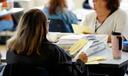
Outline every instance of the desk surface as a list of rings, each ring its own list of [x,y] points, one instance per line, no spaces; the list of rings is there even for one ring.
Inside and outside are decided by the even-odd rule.
[[[94,56],[102,56],[106,58],[106,59],[102,61],[98,61],[100,65],[101,64],[108,65],[112,65],[112,67],[113,67],[118,66],[116,67],[121,67],[126,64],[128,64],[128,53],[124,52],[122,52],[122,56],[121,59],[113,59],[112,53],[112,49],[110,48],[106,48],[106,49],[100,52],[93,55]],[[115,65],[116,66],[114,66],[114,65]]]
[[[12,8],[14,9],[0,11],[0,17],[5,16],[5,15],[18,12],[23,11],[23,8]]]

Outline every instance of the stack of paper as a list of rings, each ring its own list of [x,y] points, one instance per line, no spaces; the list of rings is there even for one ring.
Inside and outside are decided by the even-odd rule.
[[[89,35],[82,35],[84,34],[78,35],[75,34],[73,35],[62,36],[59,40],[57,44],[58,45],[66,50],[67,50],[67,51],[73,58],[73,60],[76,60],[79,56],[81,53],[82,52],[86,54],[88,56],[92,55],[105,49],[106,48],[106,44],[105,43],[100,41],[101,40],[102,40],[101,38],[102,38],[105,36],[102,37],[102,35],[100,36],[90,34],[92,35],[87,34]],[[96,38],[100,38],[101,39],[99,40]]]
[[[104,43],[97,40],[93,40],[93,44],[85,51],[84,51],[88,57],[89,56],[92,55],[96,53],[104,50],[105,48],[106,50],[106,44],[104,44]]]
[[[79,40],[73,44],[69,50],[70,55],[76,55],[74,54],[78,53],[78,51],[82,49],[88,42],[88,40],[82,39]]]
[[[68,35],[72,35],[74,33],[66,33],[54,32],[48,32],[47,37],[48,40],[52,42],[57,42],[60,38],[60,37]]]
[[[74,35],[69,35],[63,36],[59,39],[58,44],[72,44],[79,40],[80,39],[86,38],[85,37],[85,35],[80,35],[72,34]]]
[[[108,35],[104,34],[99,34],[101,35],[97,34],[99,35],[95,35],[97,40],[101,41],[99,42],[104,42],[106,45],[108,40]]]
[[[81,39],[87,39],[86,36],[87,35],[80,35],[72,34],[74,35],[70,35],[62,36],[56,44],[63,48],[63,49],[67,50],[76,42]]]
[[[90,49],[91,44],[92,46],[93,41],[90,41],[86,42],[86,43],[83,47],[83,48],[79,50],[77,54],[74,56],[73,61],[76,61],[79,57],[79,56],[82,52],[86,54],[85,50],[86,51],[89,47]]]

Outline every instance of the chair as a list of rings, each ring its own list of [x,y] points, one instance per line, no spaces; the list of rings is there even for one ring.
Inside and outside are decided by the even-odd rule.
[[[88,9],[92,9],[90,5],[89,4],[89,0],[85,0],[83,3],[83,8]]]
[[[33,65],[27,64],[22,64],[16,63],[14,64],[7,64],[4,69],[3,76],[49,76],[48,73],[48,72],[45,68],[39,67],[37,67]]]
[[[49,30],[51,32],[73,32],[73,30],[71,24],[67,25],[62,21],[64,20],[58,19],[50,19]]]
[[[14,0],[14,8],[21,8],[21,4],[20,6],[19,2],[15,2]]]

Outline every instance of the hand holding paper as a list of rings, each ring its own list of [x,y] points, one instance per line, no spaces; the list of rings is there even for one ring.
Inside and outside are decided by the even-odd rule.
[[[88,61],[88,58],[86,54],[82,52],[79,56],[79,59],[85,63]]]

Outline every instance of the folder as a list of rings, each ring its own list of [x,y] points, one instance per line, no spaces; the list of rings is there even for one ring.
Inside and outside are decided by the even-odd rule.
[[[74,32],[74,33],[79,34],[92,34],[93,33],[92,29],[88,26],[84,26],[76,24],[72,24],[72,25]]]

